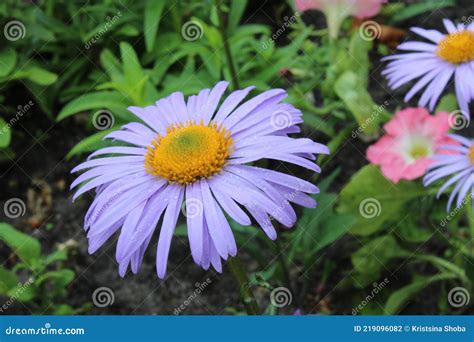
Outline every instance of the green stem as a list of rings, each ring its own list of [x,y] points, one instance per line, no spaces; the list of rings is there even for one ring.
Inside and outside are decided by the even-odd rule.
[[[275,247],[275,252],[276,252],[279,263],[280,264],[282,269],[283,275],[286,285],[290,290],[293,294],[292,288],[287,261],[283,256],[283,249],[281,245],[280,239],[276,239],[274,243]]]
[[[415,254],[409,257],[420,260],[430,262],[442,272],[447,271],[457,275],[460,280],[465,284],[471,284],[471,282],[466,275],[464,270],[453,263],[442,258],[433,255],[423,254]]]
[[[342,104],[338,102],[333,102],[323,107],[316,107],[312,105],[305,105],[305,108],[312,113],[316,115],[326,115],[330,113],[332,111],[336,109],[341,109],[346,107]]]
[[[219,28],[221,32],[223,39],[224,49],[229,68],[230,73],[232,78],[231,81],[234,90],[240,89],[236,69],[233,60],[228,40],[227,29],[228,16],[223,13],[222,6],[222,0],[216,0],[216,5],[218,12],[220,20],[219,21]]]
[[[471,254],[473,253],[474,249],[474,198],[471,197],[471,198],[467,205],[466,210],[466,214],[470,229],[471,234]],[[472,189],[471,192],[472,194]]]
[[[358,125],[353,124],[349,125],[341,131],[340,132],[336,137],[332,138],[328,144],[328,147],[330,151],[330,155],[326,155],[322,154],[318,156],[317,163],[317,164],[321,166],[326,160],[329,156],[337,154],[336,153],[336,152],[340,146],[344,143],[354,130],[357,126]]]
[[[229,259],[227,263],[229,266],[233,275],[238,288],[239,288],[240,296],[241,300],[244,305],[248,315],[260,315],[260,309],[254,296],[251,288],[250,283],[239,256],[234,257]]]
[[[331,43],[338,39],[340,27],[344,18],[340,12],[338,10],[338,6],[330,6],[325,12],[330,41]]]
[[[176,31],[177,32],[181,32],[182,24],[182,19],[181,12],[179,7],[179,3],[177,3],[176,6],[171,6],[170,10],[171,12],[171,17],[172,23]]]

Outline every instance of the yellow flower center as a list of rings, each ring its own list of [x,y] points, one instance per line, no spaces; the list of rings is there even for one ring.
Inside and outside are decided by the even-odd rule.
[[[439,42],[436,52],[438,56],[446,61],[454,64],[458,64],[474,60],[474,32],[467,30],[462,31],[458,32],[452,34],[446,35],[444,39]]]
[[[188,184],[196,181],[202,178],[207,178],[219,172],[223,167],[233,148],[233,142],[229,132],[224,128],[215,123],[204,125],[202,122],[198,124],[191,120],[184,124],[173,125],[167,128],[167,134],[163,136],[158,135],[149,147],[145,159],[145,169],[151,174],[166,179],[171,182],[176,182],[182,184]]]
[[[419,144],[415,144],[410,150],[409,155],[415,160],[419,159],[420,158],[426,157],[429,155],[429,151],[427,147],[425,145]]]
[[[474,166],[474,145],[470,147],[468,154],[469,159],[472,165],[473,164]]]

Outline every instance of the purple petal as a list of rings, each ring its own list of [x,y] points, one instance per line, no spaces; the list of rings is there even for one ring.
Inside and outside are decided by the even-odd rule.
[[[204,227],[203,204],[200,187],[198,184],[194,183],[186,186],[186,212],[188,235],[192,256],[196,264],[200,264],[203,250],[203,233]]]
[[[112,139],[132,144],[137,146],[146,147],[150,146],[153,139],[153,137],[149,136],[145,136],[125,131],[114,131],[105,136],[104,139]]]
[[[206,102],[204,106],[202,106],[198,114],[197,113],[198,117],[202,118],[205,125],[207,125],[211,120],[222,96],[224,93],[228,85],[228,82],[222,81],[218,82],[210,92]]]
[[[156,266],[158,277],[162,280],[166,273],[167,263],[171,242],[180,211],[183,198],[184,189],[181,185],[171,184],[167,187],[170,188],[170,197],[168,206],[164,215],[163,221],[160,232],[157,249]]]
[[[249,92],[255,88],[253,85],[244,89],[235,91],[230,94],[223,102],[214,118],[214,121],[221,123],[227,118],[243,99],[247,96]]]

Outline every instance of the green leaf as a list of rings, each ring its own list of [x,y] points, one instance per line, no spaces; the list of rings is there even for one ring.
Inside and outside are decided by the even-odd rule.
[[[457,278],[456,276],[450,273],[442,273],[429,277],[424,277],[415,281],[412,283],[393,292],[388,299],[385,305],[384,311],[386,315],[393,315],[399,313],[406,305],[408,301],[421,291],[427,286],[433,283],[440,281]]]
[[[354,216],[347,214],[337,214],[332,210],[338,196],[334,194],[325,193],[315,196],[318,203],[317,209],[305,208],[303,212],[303,216],[300,223],[307,228],[307,233],[317,240],[317,242],[312,241],[310,242],[314,247],[310,249],[312,254],[316,253],[336,240],[347,232],[355,220]]]
[[[149,77],[142,68],[136,53],[132,46],[125,42],[121,42],[120,45],[121,56],[125,79],[127,84],[127,89],[125,89],[121,92],[126,94],[132,98],[135,105],[141,105],[143,100],[143,90],[145,83]]]
[[[77,310],[74,309],[74,308],[67,304],[62,304],[57,307],[54,310],[52,314],[55,315],[72,315],[76,314]]]
[[[83,95],[68,103],[60,112],[56,120],[60,121],[67,117],[80,112],[93,109],[109,109],[114,114],[123,112],[127,106],[127,99],[119,93],[115,91],[103,91]]]
[[[392,235],[385,235],[374,239],[365,244],[351,256],[352,263],[355,271],[358,275],[357,279],[356,286],[362,288],[379,278],[381,273],[387,266],[390,259],[398,257],[409,257],[410,253],[401,249],[396,240]]]
[[[0,52],[0,77],[5,77],[9,75],[11,73],[15,66],[17,62],[17,54],[15,50],[11,48],[8,48]]]
[[[391,18],[391,22],[394,23],[405,20],[418,15],[428,12],[437,11],[443,8],[456,5],[454,0],[431,0],[409,5],[402,9],[398,10],[396,14]]]
[[[367,165],[358,171],[340,193],[339,212],[353,215],[357,217],[357,220],[351,229],[352,233],[358,235],[369,235],[380,229],[386,224],[399,221],[403,214],[402,210],[409,201],[420,196],[426,195],[427,191],[417,182],[402,181],[397,184],[394,184],[383,176],[378,167],[371,165]]]
[[[65,248],[61,248],[63,249],[59,249],[56,251],[47,256],[44,260],[44,265],[46,266],[52,263],[59,261],[63,261],[67,260],[67,249]]]
[[[338,78],[335,84],[334,89],[339,98],[343,101],[355,118],[362,132],[367,135],[374,135],[377,133],[382,114],[384,110],[375,104],[367,90],[362,79],[357,74],[352,71],[346,71]]]
[[[470,282],[466,275],[466,271],[462,268],[451,262],[443,258],[434,255],[424,254],[414,254],[412,257],[419,260],[426,261],[430,262],[442,272],[448,271],[456,275],[462,281],[466,284],[469,284]]]
[[[120,62],[113,54],[109,49],[105,49],[101,52],[100,57],[101,65],[103,66],[110,78],[114,82],[124,82],[124,78],[121,70],[121,66]]]
[[[203,21],[197,18],[193,18],[193,20],[194,20],[200,24],[203,28],[203,37],[208,41],[210,45],[213,49],[215,53],[222,53],[223,38],[221,33],[217,28],[210,25],[208,25]]]
[[[351,215],[340,214],[336,214],[333,208],[337,198],[337,194],[326,193],[322,193],[314,197],[318,203],[317,209],[305,208],[298,224],[303,229],[294,231],[290,236],[290,246],[288,260],[293,263],[295,259],[303,260],[305,269],[313,267],[316,254],[346,233],[349,229],[354,219]],[[333,173],[334,177],[338,173]]]
[[[218,80],[221,74],[221,68],[222,62],[220,58],[220,55],[214,51],[214,52],[209,49],[205,47],[200,48],[198,52],[205,66],[209,73],[213,76],[215,80]]]
[[[422,228],[415,222],[410,218],[408,218],[399,225],[396,228],[397,235],[406,241],[411,242],[418,243],[426,241],[433,236],[433,231],[429,230],[424,227]]]
[[[165,1],[147,0],[145,4],[144,23],[144,31],[145,43],[147,52],[152,51],[157,33],[158,29],[165,3]]]
[[[326,134],[326,135],[331,136],[335,134],[333,127],[324,120],[306,111],[303,111],[303,118],[304,124]]]
[[[26,78],[39,85],[46,86],[55,83],[58,77],[57,74],[51,72],[45,69],[35,66],[31,66],[27,67],[21,68],[13,73],[10,77],[12,79],[21,79]]]
[[[14,272],[8,270],[2,266],[0,266],[0,295],[4,295],[8,293],[9,290],[17,286],[18,282],[19,282],[18,278]]]
[[[116,35],[121,35],[129,37],[135,37],[139,35],[141,31],[134,26],[130,24],[126,24],[116,31]]]
[[[77,144],[70,150],[66,156],[67,159],[69,159],[73,156],[83,153],[95,150],[101,147],[104,147],[112,143],[101,140],[107,135],[107,134],[119,128],[115,126],[107,130],[101,131],[94,134],[84,139]]]
[[[176,236],[183,237],[187,237],[187,224],[184,224],[184,223],[177,226],[174,231],[174,235]]]
[[[9,224],[4,223],[0,223],[0,241],[5,242],[10,249],[23,261],[30,267],[35,264],[40,256],[40,243],[35,239],[17,230]]]
[[[9,124],[8,126],[4,119],[0,118],[0,148],[4,148],[9,146],[11,139],[11,130]]]
[[[354,30],[349,45],[349,52],[348,57],[349,67],[353,72],[357,74],[359,79],[363,82],[362,84],[366,89],[368,82],[368,78],[370,66],[369,53],[372,47],[372,40],[363,39],[362,33],[361,35],[359,30]]]
[[[338,176],[340,175],[341,171],[341,166],[340,166],[335,169],[329,174],[325,176],[323,180],[322,180],[318,183],[318,187],[321,193],[322,193],[326,192],[331,185]]]
[[[341,214],[332,216],[331,220],[325,220],[319,225],[316,236],[318,237],[317,246],[312,252],[316,252],[329,245],[338,239],[349,231],[351,225],[355,219],[350,215],[345,215]]]
[[[136,53],[132,46],[128,43],[124,42],[120,42],[120,47],[122,62],[125,78],[130,85],[137,86],[144,81],[147,77],[144,73]]]
[[[27,282],[23,284],[19,283],[16,287],[12,288],[8,291],[7,295],[21,302],[28,302],[32,300],[36,295],[36,288],[33,283]]]
[[[232,34],[237,28],[239,24],[244,13],[245,9],[247,5],[247,0],[240,0],[238,1],[233,1],[231,2],[230,11],[228,19],[228,23],[227,30],[228,28],[228,33],[231,37]]]
[[[346,142],[348,137],[356,128],[355,124],[352,125],[348,124],[345,128],[339,131],[335,136],[331,134],[332,138],[327,144],[327,146],[330,152],[328,155],[322,154],[318,156],[317,161],[317,165],[324,165],[325,160],[332,157],[331,156],[336,154],[342,144]]]
[[[443,96],[439,102],[435,110],[435,113],[442,112],[448,112],[450,113],[454,111],[458,110],[457,97],[453,94],[448,94],[444,96]]]
[[[60,270],[47,272],[37,278],[35,282],[36,286],[40,286],[43,283],[47,281],[53,280],[54,281],[57,288],[62,288],[68,285],[68,284],[73,281],[75,276],[75,272],[69,269],[62,269]]]

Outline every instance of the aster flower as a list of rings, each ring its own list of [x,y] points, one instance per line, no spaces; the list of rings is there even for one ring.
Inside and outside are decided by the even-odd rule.
[[[450,128],[448,119],[449,114],[445,112],[441,112],[434,116],[430,115],[426,109],[422,108],[407,108],[396,113],[392,119],[384,125],[385,135],[380,138],[377,142],[369,147],[367,151],[367,159],[373,164],[381,166],[381,170],[385,177],[395,183],[399,182],[401,179],[412,180],[424,175],[428,166],[432,162],[429,158],[438,149],[440,145],[453,141],[446,136]]]
[[[449,186],[454,186],[448,199],[447,210],[449,211],[457,196],[456,205],[457,208],[461,207],[466,196],[474,197],[474,140],[470,140],[459,135],[451,134],[450,137],[460,144],[448,144],[441,147],[454,152],[453,154],[438,153],[432,157],[434,163],[430,165],[429,170],[424,179],[424,185],[427,186],[438,180],[446,177],[450,177],[439,190],[437,196],[438,198]]]
[[[403,43],[398,46],[399,50],[413,51],[409,53],[398,54],[384,58],[384,60],[389,60],[387,67],[382,73],[388,78],[390,88],[396,89],[409,82],[418,79],[414,85],[406,95],[404,100],[408,101],[423,88],[425,88],[419,100],[419,106],[428,107],[432,112],[444,89],[454,75],[455,90],[459,106],[464,115],[469,119],[469,104],[474,95],[474,49],[474,22],[468,25],[462,24],[455,25],[452,21],[444,18],[443,22],[448,34],[444,34],[436,30],[427,30],[415,27],[411,30],[430,42],[421,42],[411,41]]]
[[[280,102],[288,94],[282,89],[269,90],[241,104],[253,87],[232,92],[219,106],[220,99],[228,86],[228,82],[219,82],[212,90],[205,89],[185,100],[182,93],[176,92],[146,108],[132,107],[127,108],[144,123],[135,122],[124,125],[120,130],[111,133],[105,137],[133,145],[102,148],[91,155],[88,160],[74,168],[72,172],[87,170],[74,181],[71,188],[87,181],[75,194],[73,199],[90,190],[96,188],[96,196],[85,217],[85,227],[89,241],[89,252],[93,253],[116,232],[120,231],[116,251],[116,259],[119,264],[119,273],[123,277],[130,265],[133,273],[137,273],[143,257],[161,218],[156,260],[157,273],[160,279],[165,276],[172,237],[184,202],[190,248],[194,261],[205,269],[212,265],[217,271],[221,272],[221,260],[237,254],[237,246],[226,215],[242,225],[250,225],[252,216],[270,239],[275,239],[277,234],[272,222],[273,218],[286,227],[292,227],[296,220],[296,214],[290,202],[307,207],[315,207],[316,203],[307,193],[318,193],[318,188],[311,183],[291,175],[246,164],[265,158],[296,164],[318,173],[321,169],[313,162],[317,153],[329,153],[327,147],[306,138],[290,138],[287,134],[300,132],[298,124],[302,123],[301,112],[289,104]]]
[[[359,19],[362,19],[372,17],[379,13],[382,4],[388,2],[385,0],[295,0],[295,5],[298,11],[304,11],[313,9],[322,11],[326,16],[330,38],[337,38],[340,26],[345,18],[349,16],[353,16]]]

